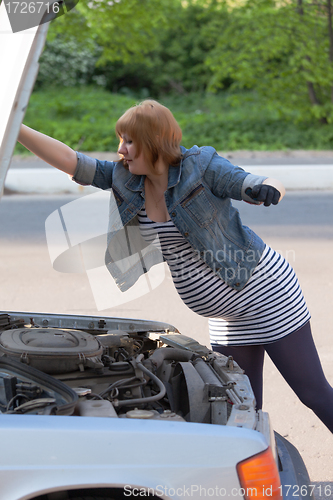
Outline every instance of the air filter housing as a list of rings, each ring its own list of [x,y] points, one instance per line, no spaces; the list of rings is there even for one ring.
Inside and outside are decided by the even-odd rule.
[[[68,330],[41,328],[22,328],[18,329],[4,331],[0,337],[0,354],[12,358],[18,359],[22,362],[27,364],[49,374],[66,373],[78,370],[83,371],[85,367],[96,368],[102,368],[103,366],[101,359],[103,352],[103,348],[99,341],[92,335],[79,330]]]

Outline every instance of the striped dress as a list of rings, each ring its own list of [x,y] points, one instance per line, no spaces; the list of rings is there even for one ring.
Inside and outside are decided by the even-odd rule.
[[[171,221],[163,222],[152,222],[143,208],[138,215],[141,233],[145,240],[151,242],[158,236],[162,253],[170,269],[174,284],[183,302],[196,313],[209,318],[210,339],[212,345],[228,345],[233,346],[263,344],[273,342],[297,330],[309,321],[310,317],[299,283],[292,267],[282,256],[266,245],[262,256],[250,279],[241,291],[234,290],[221,280],[199,256]]]

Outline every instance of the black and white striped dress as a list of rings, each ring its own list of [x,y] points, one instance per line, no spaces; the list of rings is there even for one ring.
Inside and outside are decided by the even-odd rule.
[[[210,339],[212,345],[228,345],[232,346],[261,344],[273,342],[297,330],[309,321],[310,317],[298,280],[291,266],[282,256],[266,245],[264,252],[248,283],[241,291],[233,290],[221,280],[199,256],[171,221],[163,222],[152,222],[143,208],[138,215],[142,235],[146,241],[153,241],[158,234],[162,253],[170,269],[174,284],[183,302],[192,310],[198,314],[209,318]]]

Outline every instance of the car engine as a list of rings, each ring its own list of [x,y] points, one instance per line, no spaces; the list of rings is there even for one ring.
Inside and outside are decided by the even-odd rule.
[[[31,313],[4,313],[0,314],[0,412],[6,414],[75,415],[85,417],[133,418],[232,425],[258,430],[259,418],[255,408],[255,400],[248,378],[232,358],[214,352],[189,337],[182,335],[171,325],[140,320]]]

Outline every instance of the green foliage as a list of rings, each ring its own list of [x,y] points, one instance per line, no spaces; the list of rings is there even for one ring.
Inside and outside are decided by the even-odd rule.
[[[173,13],[173,17],[169,19],[169,24],[168,29],[160,33],[159,46],[152,54],[152,61],[154,68],[158,69],[154,80],[156,88],[165,91],[172,90],[177,93],[181,93],[205,90],[211,77],[211,72],[209,68],[205,63],[206,56],[213,48],[216,41],[204,34],[203,27],[208,25],[216,18],[217,14],[215,10],[210,8],[204,7],[193,0],[188,2],[186,8],[181,6]]]
[[[333,122],[333,103],[331,99],[333,84],[333,61],[330,54],[330,46],[333,42],[330,36],[329,27],[332,23],[327,9],[330,0],[318,0],[317,4],[306,0],[281,0],[247,0],[244,5],[230,11],[224,6],[225,20],[223,24],[215,22],[205,27],[210,36],[214,36],[216,40],[215,48],[209,54],[206,61],[213,74],[209,87],[211,91],[223,87],[224,79],[228,76],[233,79],[232,89],[255,89],[267,103],[276,104],[281,114],[290,114],[291,109],[296,110],[304,118],[309,116],[329,122]]]
[[[67,144],[74,149],[79,149],[89,151],[97,150],[106,151],[116,151],[119,142],[115,134],[115,124],[119,116],[135,103],[135,99],[124,96],[118,96],[107,92],[99,88],[75,88],[69,87],[60,92],[56,89],[50,89],[33,93],[30,100],[24,123],[41,132],[51,136]],[[24,150],[20,146],[20,151]]]
[[[164,99],[163,103],[173,111],[183,131],[183,143],[186,148],[194,144],[201,145],[211,145],[220,151],[241,150],[276,150],[309,149],[331,149],[333,145],[333,128],[308,120],[295,124],[280,117],[274,109],[269,110],[262,103],[258,96],[253,95],[251,100],[247,100],[248,93],[239,93],[239,100],[244,104],[240,107],[234,107],[227,93],[212,95],[204,95],[190,94],[186,97]]]
[[[94,41],[103,49],[98,63],[103,64],[107,61],[121,61],[126,64],[134,59],[138,61],[143,61],[146,54],[152,51],[158,42],[159,33],[168,25],[168,17],[180,4],[180,0],[128,0],[124,1],[116,0],[80,0],[75,9],[60,18],[51,25],[51,35],[59,34],[78,37],[80,41],[89,39]]]
[[[191,8],[184,9],[180,6],[176,9],[170,9],[168,16],[168,26],[164,29],[159,29],[154,48],[146,55],[144,59],[139,61],[135,58],[119,62],[113,60],[109,62],[105,60],[103,65],[99,65],[96,72],[106,76],[106,88],[112,91],[121,91],[122,87],[133,90],[146,89],[157,96],[169,91],[182,94],[186,92],[204,90],[211,76],[211,72],[205,62],[206,55],[213,45],[212,40],[207,40],[201,34],[201,27],[212,20],[215,13],[194,4]]]
[[[100,50],[91,40],[84,44],[80,44],[74,37],[68,40],[58,37],[46,42],[46,47],[40,59],[40,67],[35,87],[37,89],[44,87],[56,86],[58,88],[81,85],[86,85],[94,79],[95,66],[100,54]],[[98,84],[100,80],[96,76],[96,83]]]
[[[171,109],[183,130],[183,145],[190,148],[193,144],[210,145],[221,151],[227,151],[239,149],[258,150],[302,149],[331,149],[333,145],[333,129],[318,123],[314,124],[312,120],[304,121],[297,124],[281,119],[276,111],[267,109],[255,95],[240,108],[233,107],[227,94],[208,95],[203,93],[189,93],[185,95],[164,96],[160,101]],[[60,92],[55,89],[41,90],[32,94],[24,122],[29,126],[64,142],[73,148],[85,151],[116,151],[118,143],[114,130],[117,119],[131,106],[138,102],[137,97],[110,93],[100,88],[85,87],[77,88],[68,88]],[[22,146],[18,146],[16,154],[25,151]]]
[[[67,85],[74,85],[95,82],[114,92],[136,91],[143,95],[148,92],[157,95],[167,91],[178,93],[193,91],[204,90],[211,77],[211,71],[205,63],[206,54],[214,47],[215,40],[202,35],[202,27],[214,19],[216,12],[192,1],[190,6],[184,8],[179,0],[165,1],[123,2],[109,6],[106,2],[95,2],[90,9],[84,0],[77,5],[81,12],[71,12],[60,18],[63,22],[58,25],[58,20],[51,25],[50,32],[51,42],[47,44],[41,63],[41,71],[43,78],[39,78],[38,83],[43,85],[52,83],[52,66],[56,75],[55,82],[66,80]],[[91,38],[82,41],[82,31],[91,33]],[[89,61],[95,61],[95,69],[91,72],[91,64],[87,65]],[[67,79],[63,76],[62,63],[66,67]],[[79,71],[80,61],[82,61],[82,75]],[[87,62],[83,59],[87,53]],[[75,20],[72,26],[71,19]]]
[[[184,95],[189,92],[229,90],[233,92],[233,104],[241,107],[249,105],[243,98],[249,95],[258,95],[268,110],[296,123],[311,119],[325,123],[333,123],[333,55],[332,0],[245,0],[239,1],[221,0],[80,0],[76,8],[53,22],[50,31],[51,42],[46,49],[38,84],[44,88],[51,83],[59,85],[98,84],[113,92],[146,96],[150,94],[160,96],[168,92]],[[50,78],[54,67],[55,79]],[[251,94],[238,91],[249,90]]]

